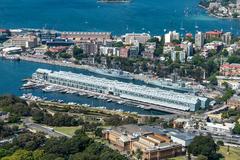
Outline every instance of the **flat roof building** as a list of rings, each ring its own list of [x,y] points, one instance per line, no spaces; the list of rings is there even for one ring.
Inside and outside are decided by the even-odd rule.
[[[112,38],[111,32],[62,32],[61,35],[62,38],[70,39],[76,42],[76,43],[83,42],[87,42],[96,41],[105,42],[103,41],[108,40]]]
[[[201,100],[198,96],[179,93],[171,91],[166,92],[166,91],[158,88],[154,88],[141,85],[137,85],[130,83],[120,82],[115,80],[111,80],[103,78],[98,78],[93,76],[89,76],[81,74],[78,74],[70,72],[58,71],[60,72],[53,72],[49,70],[38,69],[34,75],[35,78],[41,79],[50,83],[60,85],[77,89],[82,89],[105,94],[111,94],[122,98],[146,103],[178,110],[187,111],[195,111],[201,108]],[[158,108],[153,108],[156,109]]]
[[[14,46],[18,47],[33,48],[37,46],[38,45],[38,41],[36,36],[28,35],[18,35],[20,36],[15,36],[12,38],[11,39],[11,44]]]
[[[122,125],[124,126],[115,127],[111,129],[107,130],[104,131],[105,138],[119,150],[122,151],[128,151],[133,154],[138,150],[142,151],[142,160],[156,160],[169,158],[177,156],[182,154],[182,146],[181,144],[173,143],[171,139],[167,136],[152,132],[144,129],[143,127],[135,125]]]

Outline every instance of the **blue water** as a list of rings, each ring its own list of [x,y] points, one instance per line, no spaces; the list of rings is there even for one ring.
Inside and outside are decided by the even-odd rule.
[[[87,75],[91,75],[101,77],[106,77],[96,74],[95,74],[85,70],[71,68],[51,65],[31,62],[23,61],[18,62],[14,61],[0,59],[0,94],[14,94],[20,96],[24,93],[31,93],[35,96],[38,96],[42,98],[45,97],[49,100],[63,100],[66,102],[73,102],[81,104],[88,104],[92,106],[98,107],[103,106],[109,109],[121,109],[125,111],[136,112],[140,114],[151,115],[156,115],[167,114],[159,111],[145,110],[133,106],[125,105],[121,105],[113,102],[109,103],[105,101],[97,99],[92,98],[88,98],[85,96],[79,96],[71,94],[63,94],[54,92],[50,93],[45,93],[39,89],[29,90],[19,90],[23,83],[22,80],[31,76],[38,68],[42,68],[57,71],[61,70],[66,71],[70,71],[76,73],[81,73]],[[143,84],[143,82],[139,81],[130,81],[136,84]],[[130,82],[129,80],[116,79],[121,81]],[[116,78],[112,78],[108,77],[110,79],[114,79]]]
[[[199,30],[205,31],[215,29],[222,29],[225,31],[231,31],[238,35],[239,25],[239,20],[234,20],[218,19],[208,16],[203,9],[197,7],[199,0],[173,0],[169,1],[163,0],[134,0],[130,3],[124,4],[107,4],[97,3],[96,0],[0,0],[0,27],[5,28],[41,28],[45,27],[49,29],[54,29],[62,31],[109,31],[115,34],[122,34],[126,32],[149,32],[153,34],[162,34],[164,29],[171,30],[178,30],[182,27],[184,27],[186,32],[196,32],[195,25],[199,26]]]

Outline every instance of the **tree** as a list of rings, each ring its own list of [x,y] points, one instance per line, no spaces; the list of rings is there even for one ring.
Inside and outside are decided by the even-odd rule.
[[[59,57],[64,59],[68,59],[72,57],[73,56],[65,52],[61,52],[63,53],[59,53]]]
[[[194,156],[198,156],[201,155],[205,156],[209,159],[212,159],[216,157],[217,155],[217,151],[218,147],[215,143],[213,139],[210,135],[206,136],[204,136],[200,135],[202,136],[197,136],[193,139],[192,143],[188,146],[188,152],[194,155]]]
[[[207,79],[210,81],[210,84],[215,85],[219,84],[218,83],[217,79],[215,74],[211,76]]]
[[[240,56],[232,55],[233,56],[229,56],[227,62],[232,63],[240,63]]]
[[[240,126],[239,122],[236,122],[236,123],[233,129],[233,133],[236,134],[240,134]]]
[[[217,141],[217,145],[220,146],[224,146],[224,142],[222,141]]]
[[[239,14],[236,12],[235,11],[232,15],[233,18],[238,18]]]
[[[208,158],[207,157],[203,155],[199,155],[196,160],[208,160]]]
[[[83,50],[82,49],[77,47],[76,45],[73,49],[73,57],[78,60],[82,60],[81,59],[86,57],[87,56],[83,54]]]
[[[138,148],[135,153],[137,159],[140,160],[142,159],[143,152]]]
[[[44,155],[44,150],[43,150],[38,149],[34,151],[33,154],[33,159],[36,160],[41,160],[41,159]]]
[[[34,160],[32,156],[32,152],[26,150],[22,150],[20,149],[16,151],[13,155],[6,157],[5,157],[0,160]]]
[[[95,132],[95,136],[102,137],[103,133],[102,135],[102,131],[103,129],[99,127],[97,128],[96,128]]]
[[[123,42],[121,41],[117,42],[116,41],[113,45],[113,47],[118,47],[119,48],[124,46]]]

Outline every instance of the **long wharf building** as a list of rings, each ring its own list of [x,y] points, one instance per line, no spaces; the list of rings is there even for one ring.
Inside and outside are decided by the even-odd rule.
[[[194,95],[190,95],[163,90],[156,88],[149,87],[142,85],[137,85],[130,83],[120,82],[115,80],[111,80],[103,78],[99,78],[70,72],[58,71],[59,72],[48,70],[43,69],[39,69],[33,74],[33,78],[44,81],[50,83],[77,89],[81,89],[94,92],[105,94],[109,94],[120,97],[126,99],[137,101],[154,105],[162,106],[170,108],[185,111],[194,111],[207,107],[208,103],[207,104],[208,98],[199,97]]]

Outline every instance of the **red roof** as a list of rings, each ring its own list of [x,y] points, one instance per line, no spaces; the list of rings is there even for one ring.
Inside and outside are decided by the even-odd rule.
[[[7,30],[5,29],[0,29],[0,32],[7,32]]]
[[[220,67],[227,68],[236,68],[240,69],[240,64],[224,64]]]
[[[190,33],[186,33],[186,37],[192,37],[192,34]]]
[[[206,34],[217,35],[222,34],[222,32],[220,31],[209,31],[207,32],[206,33]]]

